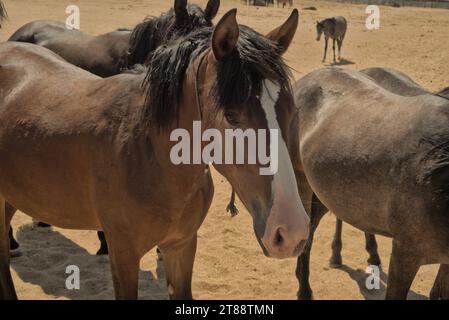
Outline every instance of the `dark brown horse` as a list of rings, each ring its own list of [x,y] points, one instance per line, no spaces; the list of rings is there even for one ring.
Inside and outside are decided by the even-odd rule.
[[[161,44],[180,36],[186,35],[195,29],[207,26],[212,26],[212,20],[217,13],[220,5],[220,0],[209,0],[204,11],[196,5],[188,5],[186,0],[175,0],[173,8],[160,16],[146,19],[132,30],[121,29],[97,36],[90,35],[80,31],[67,29],[64,23],[53,21],[36,21],[26,24],[20,28],[10,37],[9,41],[30,42],[47,48],[58,54],[67,61],[79,67],[102,77],[106,77],[118,74],[123,69],[130,68],[136,64],[143,64],[150,53]]]
[[[264,37],[247,27],[237,25],[235,8],[223,16],[215,29],[209,27],[194,32],[155,50],[152,54],[147,74],[123,74],[103,79],[71,65],[49,50],[35,45],[9,42],[0,45],[0,291],[2,299],[17,298],[9,269],[9,250],[6,242],[11,216],[4,210],[6,201],[31,216],[63,228],[103,230],[107,239],[116,298],[127,299],[137,298],[139,260],[143,255],[156,245],[162,250],[170,297],[175,299],[192,298],[191,283],[198,231],[212,201],[213,187],[208,163],[188,164],[175,164],[171,155],[176,145],[172,135],[180,134],[194,137],[194,121],[201,121],[201,134],[210,128],[224,136],[225,129],[270,130],[269,141],[259,139],[259,145],[270,149],[270,156],[278,154],[279,169],[271,175],[261,175],[260,170],[268,168],[258,160],[255,164],[214,164],[218,171],[227,178],[253,217],[255,234],[265,253],[271,257],[283,258],[300,254],[308,235],[309,219],[301,203],[288,150],[288,121],[295,109],[289,82],[289,73],[281,55],[288,47],[296,31],[299,15],[296,9],[287,22]]]
[[[304,252],[298,261],[298,276],[302,275],[307,267],[313,233],[323,214],[329,209],[339,218],[366,232],[393,237],[393,249],[388,274],[387,299],[405,299],[416,273],[421,265],[436,263],[449,264],[449,250],[448,179],[449,101],[437,95],[429,94],[414,96],[402,96],[387,90],[364,73],[341,69],[327,68],[310,73],[295,84],[294,91],[298,112],[291,126],[290,137],[297,149],[292,156],[297,175],[301,197],[306,204],[309,199],[310,206],[305,207],[311,212],[311,236]],[[311,293],[310,288],[300,287],[299,298],[306,297]]]
[[[130,68],[137,64],[143,64],[150,53],[158,47],[172,39],[188,34],[194,30],[212,25],[212,20],[217,14],[220,4],[220,0],[209,0],[204,11],[196,5],[188,5],[186,0],[176,0],[172,9],[158,17],[151,17],[139,24],[132,30],[118,30],[98,36],[94,36],[75,30],[68,30],[64,23],[51,21],[34,21],[23,26],[10,37],[9,41],[28,42],[43,46],[55,52],[69,62],[99,76],[105,77],[119,74],[123,69]],[[96,254],[108,254],[107,244],[103,234],[99,232],[100,247]],[[18,246],[11,230],[11,252],[15,255],[19,255]],[[40,222],[39,226],[49,226]]]

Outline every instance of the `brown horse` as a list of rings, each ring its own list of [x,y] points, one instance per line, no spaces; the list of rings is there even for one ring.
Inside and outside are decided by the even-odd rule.
[[[11,217],[5,210],[5,201],[33,217],[63,228],[103,230],[107,239],[116,298],[137,299],[139,261],[144,254],[157,245],[162,250],[170,298],[192,298],[191,283],[198,231],[212,201],[213,187],[208,163],[188,164],[175,164],[170,156],[175,143],[171,138],[175,128],[192,138],[194,121],[201,121],[201,131],[211,128],[223,135],[226,129],[280,130],[276,141],[270,133],[270,141],[259,141],[272,155],[278,142],[279,170],[271,175],[260,175],[260,169],[267,169],[265,164],[214,164],[218,171],[227,178],[253,217],[255,234],[265,254],[279,259],[300,254],[308,235],[309,219],[300,200],[288,150],[288,120],[295,108],[289,82],[289,71],[280,56],[288,47],[296,31],[299,15],[296,9],[284,24],[264,37],[247,27],[237,25],[235,8],[222,17],[216,28],[204,28],[157,49],[153,54],[146,74],[125,74],[103,79],[75,67],[45,48],[27,44],[8,42],[0,45],[0,253],[0,292],[3,298],[17,298],[9,269],[9,253],[6,241]]]
[[[421,265],[436,263],[449,264],[449,226],[447,185],[449,121],[449,100],[433,94],[413,96],[402,96],[387,90],[365,74],[357,71],[328,68],[310,73],[295,84],[294,91],[298,112],[291,125],[290,137],[296,147],[292,158],[296,171],[302,199],[310,201],[311,225],[311,236],[302,256],[298,260],[298,275],[303,274],[304,268],[308,268],[309,255],[315,229],[327,208],[339,218],[366,232],[393,237],[393,249],[388,274],[388,285],[386,295],[387,299],[405,299],[416,273]],[[311,288],[300,288],[299,297],[303,296]]]
[[[94,36],[75,30],[68,30],[64,23],[52,21],[35,21],[22,26],[10,37],[9,41],[28,42],[43,46],[57,53],[67,61],[90,72],[103,77],[119,74],[125,68],[131,68],[137,64],[143,64],[151,52],[164,43],[203,27],[212,26],[212,20],[219,10],[220,0],[209,0],[204,11],[196,5],[187,4],[187,0],[175,0],[172,9],[158,17],[151,17],[139,24],[132,30],[118,30],[98,36]],[[98,232],[100,247],[96,254],[100,255],[109,253],[103,232]],[[20,254],[17,243],[11,230],[10,234],[11,242],[11,253]],[[39,222],[38,226],[49,226]]]
[[[121,29],[97,36],[92,35],[76,30],[67,29],[64,23],[53,21],[34,21],[26,24],[20,28],[10,37],[9,41],[27,42],[46,47],[59,55],[67,61],[79,67],[102,77],[108,77],[120,73],[122,69],[130,68],[136,64],[143,64],[148,56],[154,49],[170,40],[187,34],[196,29],[213,25],[212,20],[217,14],[220,4],[220,0],[209,0],[204,11],[196,5],[188,5],[186,0],[175,0],[173,8],[160,16],[146,19],[132,30]]]

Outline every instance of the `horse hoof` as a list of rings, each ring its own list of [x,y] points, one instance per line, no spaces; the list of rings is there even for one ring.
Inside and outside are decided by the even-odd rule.
[[[14,249],[10,249],[10,257],[13,258],[19,257],[22,256],[22,252],[21,252],[20,248],[16,248]]]
[[[340,257],[332,257],[329,262],[330,269],[331,268],[335,268],[333,269],[340,268],[341,268],[343,264],[342,263],[342,258]]]
[[[96,255],[99,256],[104,255],[108,255],[108,249],[106,248],[101,248],[97,251]]]
[[[231,215],[231,217],[233,217],[237,216],[239,212],[238,208],[234,205],[228,205],[226,209],[226,211],[230,213]]]
[[[329,265],[330,268],[337,269],[342,267],[342,264],[340,263],[334,263],[330,262]]]
[[[157,257],[158,261],[163,261],[163,257],[162,253],[158,247],[156,251],[157,253]]]
[[[372,265],[379,266],[381,265],[381,261],[379,257],[377,256],[378,257],[369,258],[367,262],[368,262],[368,265]]]
[[[313,293],[312,291],[308,291],[306,292],[298,292],[297,296],[298,300],[311,300],[315,299],[313,297]]]
[[[48,224],[43,222],[38,222],[37,225],[38,227],[45,228],[51,227],[52,226]]]

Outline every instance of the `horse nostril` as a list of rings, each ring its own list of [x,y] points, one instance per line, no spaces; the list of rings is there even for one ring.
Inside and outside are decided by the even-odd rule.
[[[284,236],[282,234],[282,228],[278,228],[275,234],[275,235],[274,245],[277,247],[282,247],[282,246],[284,242]]]

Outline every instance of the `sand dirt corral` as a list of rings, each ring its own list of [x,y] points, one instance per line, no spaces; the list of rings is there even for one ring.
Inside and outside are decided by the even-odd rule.
[[[343,49],[344,67],[357,69],[376,66],[392,67],[402,70],[428,89],[437,90],[449,85],[449,42],[446,37],[449,27],[449,10],[381,7],[381,30],[370,31],[365,28],[366,6],[319,1],[297,1],[293,4],[299,9],[314,5],[318,11],[301,11],[300,27],[286,57],[296,79],[311,71],[329,64],[321,62],[324,42],[316,43],[314,21],[334,15],[343,15],[348,19],[349,27]],[[240,214],[232,220],[225,211],[231,188],[224,178],[214,172],[215,196],[209,214],[199,233],[199,242],[193,278],[193,291],[195,299],[295,299],[298,285],[295,275],[296,259],[279,261],[264,257],[254,235],[250,216],[239,202]],[[32,229],[30,217],[19,212],[13,221],[17,237],[22,244],[23,256],[12,260],[13,277],[20,299],[113,299],[112,283],[107,257],[94,256],[98,243],[96,232],[53,229]],[[81,10],[81,30],[95,34],[100,34],[121,27],[132,27],[148,15],[158,15],[172,4],[172,0],[5,0],[10,19],[0,31],[0,41],[4,41],[18,28],[29,21],[41,19],[65,20],[65,7],[70,4],[77,4]],[[343,252],[344,266],[340,269],[329,269],[328,262],[335,221],[335,216],[326,215],[317,231],[311,259],[311,283],[316,299],[379,299],[384,297],[386,274],[382,273],[381,290],[367,291],[364,287],[367,254],[364,249],[364,234],[348,225],[344,225]],[[248,25],[265,34],[283,22],[291,11],[287,9],[249,7],[242,5],[239,0],[223,0],[219,16],[232,7],[238,7],[238,19],[240,23]],[[140,299],[167,299],[163,268],[156,263],[156,255],[153,250],[141,262]],[[422,267],[414,282],[409,299],[427,299],[437,271],[436,265]],[[66,265],[78,265],[81,271],[81,289],[72,291],[65,289]],[[386,273],[391,247],[391,239],[378,237],[379,249]],[[205,4],[204,0],[190,2]]]

